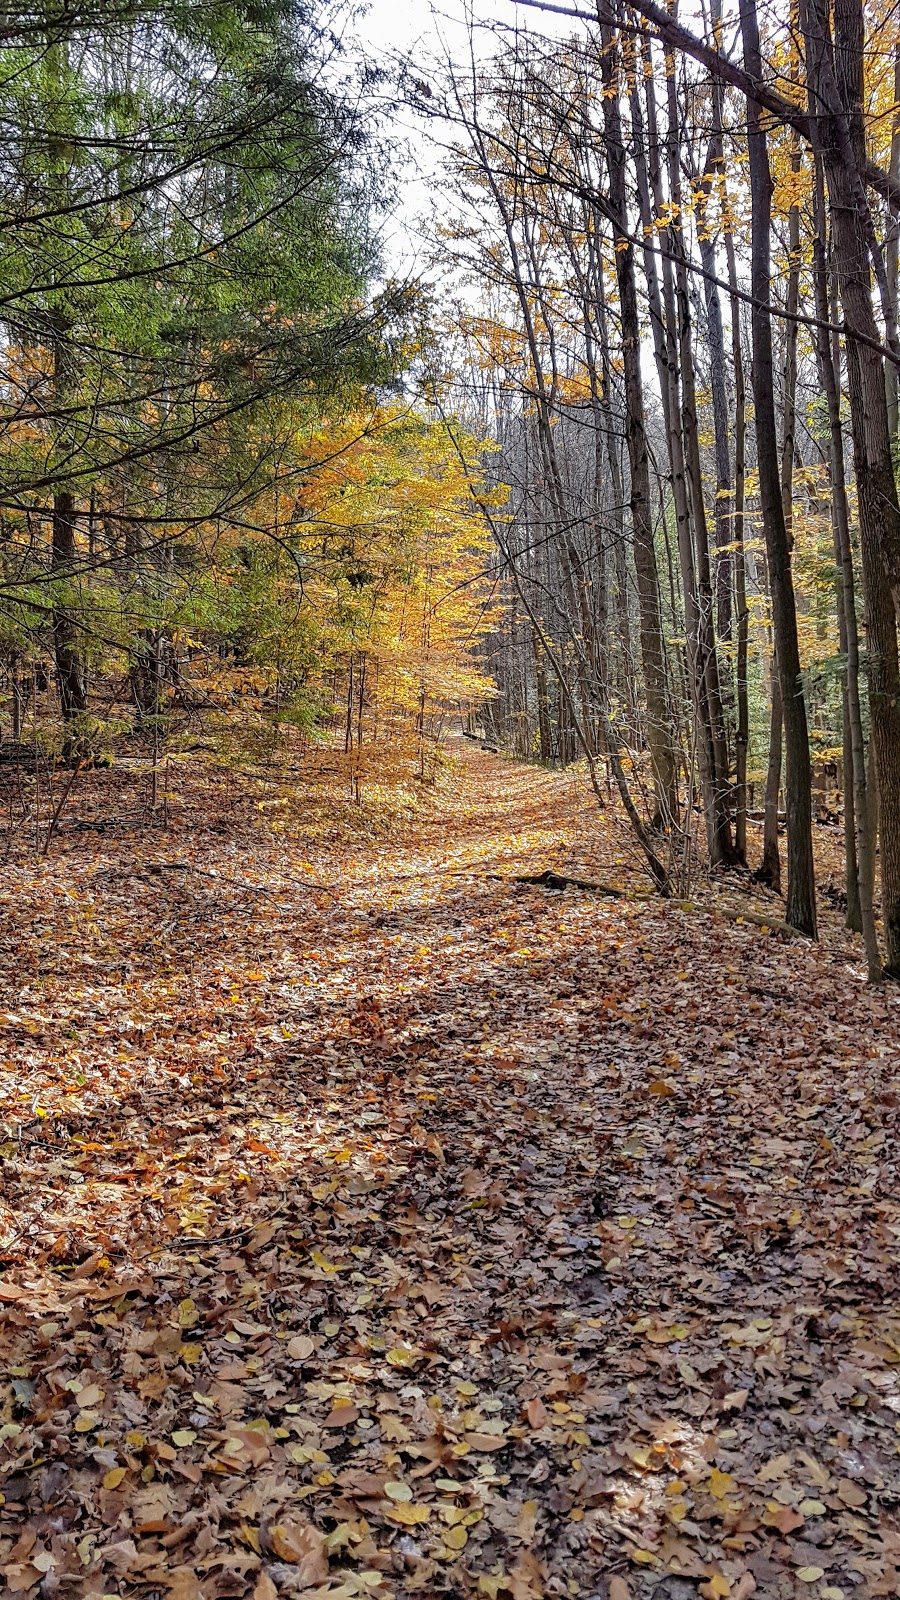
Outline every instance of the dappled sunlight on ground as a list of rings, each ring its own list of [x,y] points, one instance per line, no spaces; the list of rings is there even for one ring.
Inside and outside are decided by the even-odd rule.
[[[2,888],[8,942],[3,1016],[5,1345],[13,1376],[1,1438],[7,1454],[0,1554],[12,1590],[55,1593],[48,1572],[83,1595],[168,1593],[178,1600],[242,1594],[604,1596],[617,1575],[633,1597],[894,1595],[900,1587],[896,1522],[900,1326],[892,1292],[900,1217],[896,1165],[896,996],[862,989],[839,943],[800,947],[660,901],[544,891],[514,875],[589,865],[625,890],[640,883],[624,829],[610,811],[598,816],[578,775],[550,774],[462,748],[438,784],[394,829],[304,836],[301,803],[276,823],[230,794],[215,818],[143,838],[62,834],[58,856],[36,868],[11,864]]]

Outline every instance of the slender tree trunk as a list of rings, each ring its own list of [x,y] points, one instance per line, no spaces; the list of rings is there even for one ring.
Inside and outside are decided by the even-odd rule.
[[[747,773],[749,750],[748,648],[749,640],[749,615],[746,590],[746,569],[744,549],[744,530],[746,467],[746,399],[743,354],[741,339],[741,303],[732,292],[731,313],[735,400],[735,469],[733,513],[735,604],[737,627],[736,670],[735,679],[737,714],[735,742],[735,848],[740,862],[746,865],[747,827]],[[733,291],[737,286],[736,264],[732,235],[728,231],[725,238],[730,286]]]
[[[730,797],[726,732],[715,631],[709,536],[701,465],[688,274],[682,224],[680,125],[673,57],[667,54],[668,125],[667,136],[670,211],[669,234],[675,256],[678,355],[681,384],[681,425],[695,545],[698,610],[698,647],[708,709],[711,756],[713,835],[710,854],[712,864],[734,864],[728,808]],[[648,94],[652,95],[653,83],[648,81]]]
[[[634,248],[627,237],[626,160],[619,107],[618,44],[613,29],[604,23],[601,32],[603,42],[604,118],[611,211],[620,234],[614,245],[622,330],[622,355],[626,405],[626,439],[630,463],[632,528],[638,591],[641,646],[647,704],[648,739],[654,775],[659,821],[668,826],[678,817],[676,770],[666,688],[666,676],[652,512],[640,353],[640,327],[635,279]]]
[[[69,721],[87,710],[86,682],[78,641],[78,630],[72,617],[70,604],[64,598],[53,605],[53,631],[54,653],[63,719]],[[51,563],[53,574],[74,581],[76,551],[75,534],[76,516],[73,495],[68,491],[57,491],[53,498]]]
[[[900,216],[889,214],[885,240],[885,262],[888,292],[896,324],[898,309],[898,271],[900,267]],[[894,183],[900,185],[900,41],[895,46],[894,73],[894,109],[889,164],[889,176]],[[893,363],[885,362],[885,381],[889,431],[893,439],[897,436],[900,413],[898,402],[898,369]]]
[[[797,328],[796,317],[799,307],[800,260],[800,208],[794,203],[789,211],[789,263],[785,309],[788,315],[784,328],[784,353],[782,395],[782,434],[780,460],[780,487],[783,517],[789,548],[793,548],[793,485],[796,432]],[[781,893],[781,868],[778,838],[778,819],[783,757],[783,700],[778,675],[776,647],[772,659],[769,749],[765,792],[762,857],[757,877],[776,891]],[[799,143],[794,135],[791,153],[791,166],[794,173],[800,170]]]
[[[778,823],[783,751],[783,703],[777,661],[777,653],[773,650],[771,672],[770,729],[764,803],[762,856],[757,878],[776,892],[781,893],[781,865],[778,838]]]
[[[882,909],[888,973],[900,978],[900,667],[892,586],[900,594],[900,507],[894,473],[883,364],[879,353],[853,336],[857,333],[876,341],[878,336],[872,305],[867,232],[856,194],[852,161],[860,172],[865,158],[862,107],[863,12],[855,0],[835,0],[836,49],[831,48],[826,0],[807,0],[805,25],[814,147],[820,149],[827,181],[832,223],[832,251],[847,331],[847,367],[866,617],[871,741],[877,775],[881,846]],[[850,162],[841,122],[849,116]]]
[[[814,937],[817,932],[812,834],[811,771],[805,701],[803,693],[788,534],[785,524],[779,474],[770,311],[770,241],[772,186],[766,135],[757,103],[747,101],[748,140],[752,214],[751,254],[753,386],[760,495],[770,579],[779,680],[782,694],[785,744],[788,882],[786,900],[786,920],[800,931]],[[752,78],[762,80],[763,74],[755,0],[739,0],[745,67]]]
[[[685,653],[701,787],[708,856],[712,864],[729,858],[728,843],[720,837],[715,754],[707,677],[704,667],[703,631],[685,459],[679,356],[676,341],[678,321],[671,260],[663,258],[661,295],[655,255],[648,246],[643,252],[651,326],[663,409],[684,603]],[[631,91],[632,129],[638,198],[642,227],[649,238],[664,207],[659,167],[655,104],[651,79],[645,76],[650,165],[644,143],[640,95],[636,81]]]

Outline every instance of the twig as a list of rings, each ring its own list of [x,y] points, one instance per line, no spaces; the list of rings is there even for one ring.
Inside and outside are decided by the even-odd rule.
[[[85,764],[84,759],[78,759],[63,787],[61,795],[53,812],[44,844],[41,851],[42,858],[47,855],[64,807],[76,779]]]

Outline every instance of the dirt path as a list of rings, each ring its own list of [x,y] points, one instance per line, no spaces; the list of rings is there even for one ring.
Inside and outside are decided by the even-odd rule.
[[[369,839],[264,834],[232,807],[216,824],[186,808],[178,840],[64,833],[56,861],[6,870],[2,1083],[5,1090],[3,1340],[8,1359],[0,1565],[10,1592],[94,1596],[467,1596],[703,1597],[892,1596],[900,1592],[897,1079],[898,996],[865,992],[837,946],[783,945],[761,932],[648,901],[553,893],[508,881],[512,872],[583,866],[628,883],[628,839],[609,815],[599,823],[574,782],[463,749],[451,779],[417,815],[383,816]]]

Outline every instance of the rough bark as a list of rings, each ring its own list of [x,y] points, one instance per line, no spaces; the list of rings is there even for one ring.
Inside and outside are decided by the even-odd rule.
[[[600,28],[603,47],[602,69],[605,91],[603,104],[610,205],[620,231],[615,258],[622,330],[622,354],[626,409],[625,427],[631,479],[630,504],[638,593],[641,648],[647,706],[648,737],[660,820],[665,824],[678,818],[676,771],[666,690],[666,675],[652,511],[640,354],[640,327],[635,278],[634,248],[627,237],[626,160],[618,98],[618,37],[607,23]]]
[[[900,673],[892,583],[900,593],[900,507],[894,473],[883,364],[878,354],[853,334],[871,338],[877,331],[872,305],[868,244],[840,134],[839,119],[848,113],[853,160],[861,164],[864,158],[864,128],[862,114],[862,12],[855,0],[839,0],[835,7],[836,46],[830,38],[827,0],[809,0],[805,10],[809,91],[820,109],[813,136],[821,152],[827,182],[832,230],[832,255],[847,328],[847,370],[864,589],[871,734],[877,775],[881,844],[881,886],[887,971],[900,978]],[[835,80],[841,104],[836,107],[828,85]]]
[[[788,878],[785,920],[802,932],[816,936],[816,915],[812,836],[811,771],[805,702],[802,685],[789,542],[782,504],[774,398],[774,377],[770,312],[770,240],[772,185],[766,136],[756,102],[748,102],[748,142],[752,209],[751,253],[753,385],[760,497],[768,563],[779,678],[783,703]],[[746,70],[757,80],[763,75],[755,0],[740,0],[740,16]]]

